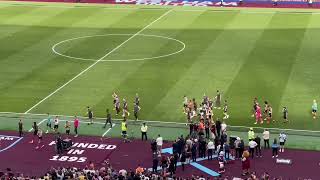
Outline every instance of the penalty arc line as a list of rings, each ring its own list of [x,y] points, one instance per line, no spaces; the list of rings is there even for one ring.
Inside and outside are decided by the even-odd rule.
[[[103,56],[95,62],[85,69],[71,79],[61,86],[44,98],[37,103],[26,111],[25,110],[25,114],[29,113],[32,110],[46,100],[69,84],[83,74],[89,70],[105,58],[114,52],[125,44],[132,39],[148,28],[155,23],[164,17],[168,14],[174,10],[172,9],[168,11],[167,11],[159,17],[140,30],[131,36],[126,40],[116,47]]]

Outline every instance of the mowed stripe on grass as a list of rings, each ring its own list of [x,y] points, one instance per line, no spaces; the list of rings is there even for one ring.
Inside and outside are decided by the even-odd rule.
[[[201,25],[205,23],[205,17],[209,17],[207,13],[197,14],[194,12],[188,14],[193,16],[186,18],[190,21],[179,21],[179,24],[174,18],[173,22],[169,19],[161,24],[169,27],[173,27],[174,30],[161,30],[162,33],[167,32],[170,36],[181,40],[187,42],[186,49],[180,54],[166,58],[165,60],[153,61],[147,61],[135,72],[117,87],[116,89],[122,97],[133,97],[137,91],[140,94],[143,105],[143,112],[141,118],[144,119],[154,119],[155,116],[160,118],[157,114],[153,113],[154,109],[166,94],[184,74],[185,71],[190,67],[202,50],[207,48],[207,47],[215,38],[219,31],[207,31],[206,38],[204,39],[197,35],[195,36],[193,31],[189,28],[196,27],[201,27]],[[109,103],[109,107],[112,107],[110,96],[106,98],[105,103]],[[164,51],[170,45],[164,45],[158,51]],[[177,12],[176,16],[182,18],[183,14]],[[176,29],[178,23],[178,26],[184,25],[180,29]],[[129,98],[130,102],[133,102],[133,98]],[[204,36],[204,31],[200,33]],[[145,74],[149,74],[146,78]],[[144,85],[148,84],[148,86]]]
[[[102,63],[99,63],[99,65],[92,68],[87,72],[73,81],[70,85],[66,86],[57,93],[53,95],[53,97],[48,99],[39,105],[33,112],[42,112],[43,109],[50,110],[63,114],[69,114],[75,112],[78,114],[85,113],[86,106],[92,106],[104,96],[104,91],[110,88],[110,82],[106,83],[104,77],[108,78],[112,76],[112,72],[108,71],[105,67],[110,65]],[[113,30],[122,29],[127,31],[126,34],[130,30],[134,30],[133,34],[138,32],[143,33],[141,30],[145,31],[145,30],[150,28],[155,23],[166,18],[161,16],[168,11],[167,10],[157,11],[141,11],[136,11],[136,13],[132,14],[122,21],[116,23],[109,27],[109,28]],[[129,38],[134,40],[135,35],[133,38],[126,36],[125,42]],[[122,46],[115,50],[121,52]],[[134,27],[126,29],[125,26]],[[135,66],[129,67],[127,68],[136,68],[136,64]],[[120,44],[115,44],[114,48],[115,48]],[[65,108],[66,104],[68,104],[69,108]],[[115,69],[116,71],[115,66],[110,67]],[[121,74],[114,74],[118,76]],[[106,85],[109,87],[102,87]],[[119,77],[123,77],[123,73],[122,75]],[[108,52],[106,50],[106,55]],[[90,76],[93,74],[95,76]]]
[[[156,98],[159,92],[159,82],[167,80],[164,75],[161,75],[162,72],[169,72],[167,67],[172,66],[176,66],[178,58],[177,57],[185,55],[185,49],[183,52],[177,55],[166,57],[167,58],[156,59],[140,62],[129,62],[129,64],[135,65],[138,67],[131,71],[113,86],[109,91],[105,91],[106,96],[93,106],[100,112],[103,117],[104,115],[105,108],[112,108],[112,102],[111,95],[115,90],[122,98],[126,97],[130,107],[133,107],[133,98],[137,92],[143,100],[143,114],[148,113],[154,104],[151,102],[156,102],[156,99],[150,99],[150,97]],[[196,22],[202,14],[202,12],[194,12],[186,14],[176,13],[178,12],[172,12],[167,16],[165,20],[160,21],[151,28],[150,28],[144,33],[149,34],[159,34],[162,36],[174,38],[182,40],[181,36],[185,30]],[[148,48],[149,44],[141,44],[138,39],[135,39],[130,42],[115,55],[109,58],[124,58],[128,52],[134,52],[135,49]],[[165,52],[172,47],[172,41],[166,40],[154,47],[150,52],[146,52],[141,55],[146,57],[163,52]],[[113,63],[112,65],[122,67],[126,65],[122,63],[117,64]],[[123,74],[117,69],[111,73],[118,73]],[[162,77],[161,81],[155,78],[158,77]],[[161,91],[165,91],[162,86]],[[148,77],[144,75],[148,73]],[[146,88],[145,84],[149,84]],[[181,20],[182,18],[186,19]],[[164,64],[168,65],[164,66]]]
[[[235,12],[183,12],[179,11],[172,14],[161,21],[146,32],[150,34],[157,34],[174,37],[185,42],[187,46],[186,50],[181,54],[156,61],[117,63],[102,63],[45,102],[34,111],[38,113],[51,112],[57,114],[85,114],[87,104],[93,106],[95,115],[103,117],[106,107],[112,108],[111,95],[113,91],[119,92],[120,96],[129,98],[130,108],[135,92],[139,92],[142,100],[142,107],[141,118],[152,120],[181,121],[185,120],[181,112],[181,101],[184,94],[196,97],[199,101],[205,91],[209,96],[213,96],[216,89],[224,90],[230,88],[225,94],[229,99],[232,118],[232,124],[241,125],[251,122],[249,118],[253,96],[259,96],[262,104],[262,98],[268,98],[274,106],[274,114],[279,114],[280,101],[301,43],[311,14],[277,14],[273,16],[268,27],[264,29],[273,14],[249,14],[241,13],[234,16]],[[66,19],[58,20],[54,19],[50,22],[37,22],[33,24],[34,34],[26,25],[28,44],[21,44],[17,41],[19,51],[13,50],[11,55],[3,60],[11,67],[0,71],[6,76],[1,76],[7,85],[0,88],[2,92],[0,96],[4,101],[0,106],[0,111],[14,111],[22,112],[63,84],[87,67],[90,62],[81,62],[64,58],[51,54],[51,46],[58,41],[72,37],[90,34],[113,33],[134,33],[153,19],[162,14],[165,10],[149,11],[136,9],[128,13],[124,10],[118,14],[110,10],[99,11],[95,8],[83,10],[77,7],[78,11],[67,9],[65,10],[78,13],[61,13]],[[88,46],[88,39],[63,49],[67,52],[78,50],[85,54],[96,55],[100,54],[94,46]],[[116,55],[120,57],[126,57],[126,53],[130,52],[137,48],[147,47],[149,44],[142,44],[137,40],[132,42]],[[155,54],[170,48],[170,42],[159,45],[157,50],[152,50]],[[120,40],[114,39],[113,42],[108,42],[107,47],[112,47],[114,42],[115,46]],[[20,24],[25,25],[24,21],[16,19]],[[286,128],[298,128],[289,124]],[[306,85],[317,81],[309,80]],[[23,39],[23,34],[19,34],[19,39]],[[40,33],[41,40],[36,36]],[[4,23],[5,27],[11,26]],[[271,86],[266,85],[271,81]],[[300,111],[296,113],[305,114]],[[7,43],[11,43],[8,38]]]
[[[264,107],[263,102],[265,100],[272,104],[275,119],[280,120],[280,113],[279,109],[284,105],[288,106],[288,104],[280,104],[281,98],[290,75],[291,69],[294,63],[306,30],[309,21],[310,15],[303,15],[299,16],[295,15],[275,14],[271,20],[268,26],[264,31],[261,37],[257,42],[254,48],[231,85],[227,93],[227,95],[231,101],[230,110],[233,117],[236,117],[232,122],[239,124],[252,125],[254,121],[253,118],[250,118],[252,106],[253,98],[257,97],[262,108]],[[277,126],[284,127],[283,123],[278,123]]]
[[[106,13],[102,11],[92,10],[81,11],[78,9],[76,15],[74,11],[69,13],[75,15],[64,20],[64,16],[71,16],[70,14],[66,14],[58,18],[53,18],[50,23],[41,22],[44,24],[60,26],[62,27],[48,27],[46,28],[37,26],[28,30],[35,33],[28,38],[37,40],[37,43],[31,43],[24,49],[20,49],[20,52],[11,56],[5,60],[6,63],[2,62],[7,68],[1,71],[4,75],[0,77],[3,78],[3,82],[8,82],[8,85],[2,85],[1,89],[5,93],[1,93],[1,96],[7,97],[8,102],[3,104],[2,111],[9,109],[14,108],[18,111],[24,111],[46,96],[58,86],[62,84],[87,66],[93,62],[89,62],[75,61],[57,56],[51,52],[51,47],[59,39],[65,39],[71,36],[81,36],[90,33],[100,33],[105,29],[99,28],[73,28],[73,25],[84,26],[89,21],[94,21]],[[106,23],[102,20],[96,22],[104,23],[106,28],[119,21],[124,17],[131,13],[131,11],[124,12],[116,18],[111,16],[105,16]],[[43,33],[43,39],[39,39],[37,32]],[[23,34],[21,37],[17,40],[23,40]],[[8,77],[8,73],[13,74]],[[71,8],[67,11],[73,11]],[[67,47],[64,51],[68,51]]]
[[[289,108],[290,114],[289,118],[292,122],[293,126],[298,127],[302,129],[312,129],[317,130],[320,128],[320,124],[318,119],[314,120],[312,118],[311,111],[311,107],[313,99],[316,99],[319,103],[320,99],[319,91],[320,87],[320,72],[318,69],[320,66],[320,53],[318,45],[320,41],[320,25],[319,16],[313,15],[309,21],[308,29],[306,30],[304,38],[302,42],[300,50],[296,57],[295,63],[292,69],[290,77],[285,89],[282,99],[281,104],[290,104]]]
[[[272,14],[265,16],[252,16],[245,14],[234,14],[231,18],[228,13],[224,14],[220,13],[222,17],[213,19],[219,19],[226,24],[224,28],[219,21],[215,21],[217,25],[209,24],[207,28],[217,29],[221,29],[221,31],[207,49],[202,51],[197,59],[187,71],[185,71],[183,76],[167,94],[153,111],[161,119],[165,120],[169,117],[173,120],[177,120],[186,121],[186,117],[182,113],[182,97],[184,94],[191,98],[195,98],[199,102],[205,93],[206,94],[211,97],[215,96],[216,90],[219,89],[224,92],[235,76],[248,55],[254,47],[256,41],[260,36],[264,28],[271,18]],[[243,42],[246,42],[246,46],[242,46]],[[243,19],[248,19],[244,24]],[[226,22],[224,18],[229,19],[230,20]],[[219,25],[222,27],[214,27]],[[183,93],[180,89],[184,89]]]

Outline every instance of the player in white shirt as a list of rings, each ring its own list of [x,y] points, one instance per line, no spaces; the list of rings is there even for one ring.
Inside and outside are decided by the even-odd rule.
[[[58,132],[59,124],[59,120],[57,115],[54,119],[54,131],[57,132]]]
[[[183,110],[184,114],[187,114],[188,100],[187,96],[184,95],[183,100]]]
[[[270,148],[269,140],[270,138],[270,132],[267,130],[269,129],[265,129],[263,133],[264,147],[265,148]]]
[[[224,122],[222,122],[221,127],[221,134],[222,134],[227,131],[227,124]]]
[[[157,150],[161,152],[159,153],[161,153],[163,142],[163,138],[159,135],[161,134],[159,134],[156,140],[157,146]]]
[[[253,139],[251,140],[250,140],[248,144],[249,148],[249,151],[252,159],[254,156],[254,150],[257,145],[257,144]]]
[[[279,135],[279,140],[280,148],[279,152],[284,152],[284,146],[287,139],[287,135],[283,132],[282,131]]]

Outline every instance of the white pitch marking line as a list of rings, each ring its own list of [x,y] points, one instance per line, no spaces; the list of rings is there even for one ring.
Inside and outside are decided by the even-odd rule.
[[[103,56],[95,62],[85,69],[78,74],[67,82],[61,86],[44,98],[37,103],[26,111],[25,114],[29,113],[32,110],[47,99],[49,98],[56,93],[73,81],[80,76],[89,70],[102,60],[121,47],[129,41],[138,35],[143,31],[148,28],[156,22],[161,19],[168,14],[173,11],[172,8],[171,10],[167,11],[155,20],[153,21],[149,24],[134,34],[126,40],[119,45]]]
[[[44,119],[42,120],[38,123],[37,124],[38,126],[43,123],[43,122],[47,120],[48,119]],[[31,130],[30,128],[28,132],[30,132],[34,129],[32,127]]]
[[[107,134],[111,129],[116,126],[116,124],[112,124],[112,128],[108,128],[109,129],[105,131],[102,136],[103,138],[106,134],[107,136]]]
[[[146,37],[154,37],[166,39],[174,41],[180,44],[181,46],[182,47],[178,50],[174,52],[167,54],[157,56],[142,58],[122,59],[115,59],[101,60],[101,62],[122,62],[137,61],[150,60],[157,59],[174,55],[184,51],[185,47],[186,47],[185,43],[177,39],[169,37],[157,35],[139,34],[139,36]],[[52,51],[56,54],[67,58],[80,60],[87,61],[96,61],[99,59],[95,59],[76,57],[72,56],[61,53],[56,50],[57,49],[55,48],[64,43],[79,39],[89,38],[93,37],[97,37],[116,36],[131,36],[134,34],[107,34],[103,35],[95,35],[78,37],[64,40],[57,43],[52,46]]]

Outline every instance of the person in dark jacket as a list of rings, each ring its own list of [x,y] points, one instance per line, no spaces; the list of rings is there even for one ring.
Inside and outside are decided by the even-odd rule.
[[[166,172],[166,170],[168,166],[168,160],[166,156],[162,156],[161,160],[161,164],[162,172]]]
[[[206,156],[206,148],[207,144],[206,141],[203,140],[199,143],[201,143],[200,147],[201,145],[201,153],[200,157],[205,158]]]
[[[209,119],[206,119],[205,122],[205,138],[208,139],[210,138],[210,123]]]
[[[196,162],[197,146],[195,143],[192,145],[191,151],[192,161],[195,162]]]
[[[185,168],[186,158],[186,153],[184,152],[182,152],[180,160],[182,168],[182,170],[183,172]]]
[[[155,140],[153,139],[151,142],[151,149],[153,153],[156,153],[157,149],[157,144]]]
[[[152,172],[155,173],[157,172],[158,164],[159,162],[158,157],[154,157],[153,160]]]
[[[171,176],[173,176],[174,173],[175,175],[175,163],[174,156],[171,156],[169,160],[170,162],[169,161],[169,166],[168,170]]]
[[[173,154],[178,153],[178,144],[176,139],[172,145]]]
[[[217,136],[220,137],[221,131],[221,123],[218,118],[215,124],[216,124],[216,126]]]
[[[180,158],[181,155],[185,145],[185,141],[183,136],[182,134],[177,143],[178,145],[178,154]]]
[[[241,152],[239,152],[241,156],[243,154],[244,150],[244,142],[241,138],[241,140],[239,144],[239,151]]]
[[[18,124],[19,136],[20,137],[22,137],[23,133],[23,123],[21,119],[20,119]]]
[[[173,157],[174,157],[174,171],[176,171],[177,165],[179,158],[179,157],[178,153],[175,153]]]
[[[229,144],[225,142],[223,146],[224,150],[225,154],[224,152],[225,158],[227,160],[231,159],[230,158],[230,148]]]
[[[219,137],[216,137],[214,140],[215,149],[216,153],[220,153],[216,151],[219,150],[217,148],[220,143],[220,141]]]
[[[261,142],[261,139],[258,135],[254,140],[257,144],[256,148],[255,149],[257,158],[258,157],[262,157],[261,150],[261,144],[260,146]]]
[[[228,137],[226,132],[223,132],[221,136],[221,140],[219,141],[221,141],[221,145],[222,145],[227,142],[227,137]]]
[[[57,154],[59,154],[59,155],[63,153],[63,142],[61,137],[59,133],[56,140],[56,144]]]

